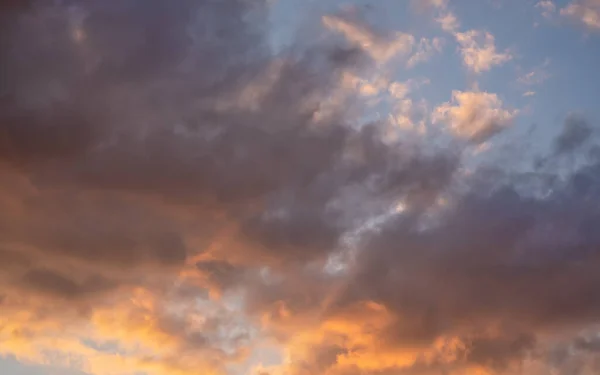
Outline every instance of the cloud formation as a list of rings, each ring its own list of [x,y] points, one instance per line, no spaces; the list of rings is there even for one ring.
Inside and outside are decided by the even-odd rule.
[[[341,33],[353,44],[361,48],[376,61],[383,64],[398,55],[405,55],[411,51],[415,42],[414,36],[404,33],[399,32],[389,35],[385,35],[379,34],[368,26],[356,20],[347,19],[340,16],[323,16],[323,23],[326,27]]]
[[[496,50],[495,42],[495,38],[491,33],[474,30],[470,30],[465,32],[457,32],[454,34],[460,47],[464,65],[476,74],[488,71],[494,66],[501,65],[512,59],[512,56],[509,51],[500,52]],[[444,23],[445,27],[451,27]]]
[[[600,2],[596,0],[582,0],[580,1],[572,1],[564,8],[560,10],[560,14],[566,17],[568,17],[580,23],[591,30],[596,30],[600,29]]]
[[[270,2],[257,0],[197,1],[126,0],[113,2],[3,2],[1,50],[4,77],[0,99],[0,355],[15,356],[18,360],[79,370],[92,375],[284,374],[289,375],[475,374],[504,375],[520,369],[536,375],[555,370],[588,375],[597,372],[595,326],[600,309],[598,265],[598,176],[600,164],[593,147],[593,123],[581,116],[569,115],[546,157],[547,165],[579,155],[584,161],[565,172],[533,164],[524,171],[499,165],[495,160],[472,161],[468,151],[489,141],[515,122],[519,109],[509,109],[498,94],[477,90],[454,90],[450,101],[431,105],[414,95],[429,79],[401,79],[385,70],[390,66],[412,67],[441,51],[441,37],[379,31],[360,22],[336,14],[320,18],[322,39],[298,32],[298,44],[275,51],[268,36]],[[468,69],[479,74],[507,61],[510,57],[496,50],[492,34],[475,31],[460,32],[457,20],[442,23],[445,31],[455,33]],[[447,2],[429,1],[429,9],[447,11]],[[368,110],[382,111],[386,105],[388,116],[369,116]],[[345,37],[342,41],[329,37],[337,32]]]
[[[483,92],[468,92],[454,91],[452,94],[452,102],[445,103],[435,109],[433,115],[434,121],[446,123],[452,132],[458,136],[474,143],[482,143],[502,130],[506,127],[510,125],[517,112],[503,108],[503,104],[499,97],[495,94]]]
[[[458,31],[461,25],[459,20],[449,7],[446,1],[435,2],[434,9],[437,9],[438,16],[435,19],[443,31],[452,35],[458,43],[464,66],[474,73],[479,74],[490,70],[495,66],[501,65],[513,59],[512,53],[506,49],[504,52],[497,52],[494,35],[487,31],[472,29],[464,32]]]
[[[440,38],[436,37],[430,40],[426,38],[421,38],[418,43],[416,49],[415,53],[411,56],[407,62],[407,67],[411,68],[415,66],[420,63],[425,62],[432,58],[436,53],[442,52],[444,40]]]
[[[556,6],[553,1],[549,0],[540,0],[542,1],[538,1],[535,5],[536,8],[540,9],[541,13],[544,18],[549,19],[553,17],[557,10]]]
[[[572,152],[585,143],[589,139],[593,132],[593,129],[585,118],[576,114],[571,114],[565,119],[562,131],[556,139],[554,144],[555,148],[558,153],[565,153]]]

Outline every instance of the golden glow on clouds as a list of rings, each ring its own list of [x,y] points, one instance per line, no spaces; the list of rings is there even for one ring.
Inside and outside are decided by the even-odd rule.
[[[384,33],[359,19],[333,14],[319,18],[323,35],[343,35],[342,46],[272,56],[259,42],[265,18],[246,26],[249,1],[220,2],[181,1],[168,16],[149,8],[128,10],[115,3],[98,2],[99,18],[76,19],[57,33],[64,49],[39,49],[61,63],[54,66],[48,58],[26,60],[45,77],[39,78],[22,64],[41,31],[28,33],[15,45],[26,50],[12,61],[28,95],[0,125],[0,355],[15,356],[19,361],[77,369],[93,375],[359,375],[506,375],[526,361],[534,361],[535,338],[560,327],[570,331],[598,310],[570,297],[578,292],[588,299],[597,285],[596,273],[578,265],[558,270],[543,263],[529,275],[521,272],[532,254],[517,249],[540,214],[559,209],[514,193],[469,195],[458,190],[470,188],[477,171],[460,164],[495,148],[494,136],[510,127],[522,110],[510,107],[501,95],[474,88],[443,93],[442,102],[431,103],[421,95],[431,82],[429,78],[404,76],[454,48],[455,55],[474,78],[515,59],[510,51],[497,48],[494,34],[478,29],[463,31],[447,0],[427,0],[412,5],[428,12],[440,36],[423,36],[395,30]],[[178,37],[188,41],[190,27],[183,21],[200,3],[200,28],[210,29],[204,42],[189,48],[200,56],[178,55]],[[596,28],[596,1],[571,2],[561,13]],[[589,138],[587,123],[574,121],[561,136],[562,150],[573,150]],[[546,63],[515,79],[528,98],[549,76]],[[584,201],[574,201],[583,212],[567,211],[568,224],[582,217],[582,231],[598,216]],[[61,102],[55,112],[37,108],[37,96]],[[64,105],[48,88],[55,80],[64,85]],[[567,318],[548,313],[559,303],[567,305]],[[573,189],[586,199],[586,185],[577,180]],[[544,12],[556,12],[550,1],[537,3]],[[160,21],[166,22],[158,34],[147,35]],[[594,345],[580,339],[579,346],[587,350]],[[561,290],[574,278],[577,288]],[[101,50],[114,59],[102,60]],[[546,289],[559,288],[558,297]],[[48,9],[61,10],[58,1]]]
[[[200,370],[208,374],[219,373],[212,361],[225,359],[219,353],[204,352],[200,347],[191,350],[190,344],[185,337],[177,336],[183,332],[170,332],[169,327],[161,326],[168,323],[160,320],[159,312],[155,310],[156,298],[147,291],[138,290],[132,292],[130,300],[122,300],[117,304],[92,312],[87,322],[81,321],[75,324],[67,319],[62,321],[60,316],[48,317],[42,322],[36,317],[21,311],[11,314],[4,311],[0,323],[0,344],[3,354],[12,354],[24,362],[43,363],[74,368],[93,374],[108,374],[123,375],[141,371],[154,375],[169,373],[181,375],[193,374]],[[207,318],[190,312],[180,324],[186,324],[190,332],[202,332]],[[95,344],[91,345],[82,340],[87,340]],[[197,327],[193,328],[195,319]]]

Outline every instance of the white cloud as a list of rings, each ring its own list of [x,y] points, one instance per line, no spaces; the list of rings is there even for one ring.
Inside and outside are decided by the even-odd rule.
[[[492,33],[475,30],[471,30],[466,32],[460,32],[454,33],[458,43],[459,43],[464,65],[475,73],[479,73],[490,70],[494,66],[503,64],[512,59],[512,55],[508,51],[498,52],[495,45],[495,39]]]
[[[575,20],[581,23],[588,28],[596,30],[600,30],[600,0],[582,0],[578,1],[574,1],[560,11],[560,14]]]
[[[472,92],[453,91],[452,96],[452,100],[441,105],[434,109],[432,116],[434,123],[444,123],[448,125],[450,131],[459,137],[475,143],[479,144],[484,142],[511,124],[518,111],[505,109],[501,100],[496,94],[484,92]]]
[[[376,61],[380,63],[385,63],[395,56],[409,53],[412,49],[415,42],[415,38],[409,34],[397,32],[390,36],[386,36],[380,35],[366,25],[335,16],[324,16],[322,20],[324,25],[329,29],[336,31],[344,35],[349,42],[360,47]]]
[[[526,97],[530,97],[536,95],[536,92],[534,91],[528,91],[524,93],[523,92],[523,96]]]

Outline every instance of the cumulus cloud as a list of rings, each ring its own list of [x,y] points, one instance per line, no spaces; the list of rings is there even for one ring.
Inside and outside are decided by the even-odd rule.
[[[443,30],[447,32],[452,33],[456,32],[457,30],[460,26],[460,24],[457,18],[453,13],[449,12],[447,12],[438,17],[436,20],[440,25]]]
[[[462,32],[459,29],[461,25],[458,19],[452,11],[448,10],[446,5],[444,4],[439,7],[440,11],[436,21],[444,31],[452,35],[456,39],[463,60],[463,64],[473,73],[478,74],[489,70],[495,66],[501,65],[513,59],[513,57],[509,50],[498,51],[495,42],[495,37],[490,32],[474,29]]]
[[[484,142],[511,124],[512,120],[516,116],[517,111],[503,108],[503,103],[496,94],[483,92],[471,92],[453,91],[451,102],[444,103],[435,109],[433,115],[434,121],[446,123],[452,133],[471,142],[478,143]]]
[[[491,33],[475,30],[471,30],[466,32],[459,32],[455,33],[456,40],[460,46],[460,50],[463,58],[464,65],[476,74],[490,70],[493,66],[502,65],[513,58],[509,51],[500,52],[496,50],[495,38]]]

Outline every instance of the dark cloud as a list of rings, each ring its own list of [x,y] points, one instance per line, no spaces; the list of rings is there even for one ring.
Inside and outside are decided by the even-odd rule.
[[[273,182],[263,174],[251,181],[235,173],[255,168],[263,157],[261,146],[270,144],[268,134],[257,125],[268,120],[267,116],[253,115],[253,127],[245,127],[244,113],[222,114],[217,102],[235,103],[234,94],[257,75],[270,58],[261,46],[262,23],[251,18],[264,16],[261,2],[231,1],[184,1],[173,4],[127,0],[122,2],[23,2],[2,10],[0,113],[0,285],[6,315],[18,310],[29,311],[37,324],[51,319],[68,324],[89,316],[88,311],[118,301],[123,291],[142,286],[158,296],[171,287],[188,256],[203,249],[215,224],[212,220],[213,207],[194,206],[183,209],[165,202],[207,201],[196,196],[222,195],[224,200],[250,201],[272,188]],[[239,149],[256,136],[260,139],[250,147],[254,157],[247,161]],[[203,138],[220,129],[227,133],[213,143]],[[197,298],[205,292],[197,287],[188,298]],[[194,249],[189,246],[185,236],[194,233]],[[190,339],[188,347],[200,347],[202,340]],[[182,336],[181,330],[169,330],[165,335]],[[233,186],[248,190],[237,193]],[[233,128],[249,130],[236,133]]]
[[[357,261],[357,275],[331,309],[338,311],[360,300],[371,300],[386,306],[397,318],[382,334],[390,344],[399,346],[430,345],[438,338],[484,329],[490,325],[501,324],[519,333],[513,338],[496,337],[468,339],[467,343],[472,346],[465,359],[488,367],[501,369],[513,360],[519,360],[535,347],[536,333],[557,327],[582,327],[596,323],[600,308],[600,300],[594,297],[600,279],[595,271],[599,264],[599,238],[592,229],[598,224],[598,206],[589,203],[597,199],[596,177],[598,165],[590,165],[573,174],[561,185],[552,187],[551,194],[544,197],[534,195],[532,191],[518,189],[518,180],[509,185],[500,184],[495,189],[478,192],[474,186],[464,194],[459,194],[433,221],[425,219],[421,212],[407,212],[387,222],[380,231],[374,233],[364,243]]]
[[[259,1],[183,1],[171,6],[162,1],[147,2],[128,0],[120,2],[32,2],[30,7],[15,9],[10,20],[3,19],[2,47],[3,80],[0,101],[0,244],[0,288],[11,311],[27,310],[41,322],[54,319],[64,324],[92,316],[94,309],[114,304],[125,294],[147,288],[158,298],[205,299],[207,288],[256,288],[249,292],[248,311],[259,314],[279,298],[296,314],[313,309],[326,291],[322,287],[323,276],[312,270],[315,280],[307,291],[302,280],[305,264],[315,261],[324,262],[331,251],[338,249],[340,236],[360,219],[353,212],[370,205],[368,197],[381,195],[377,201],[394,201],[400,193],[425,202],[443,189],[456,167],[455,156],[425,156],[415,152],[393,150],[380,141],[376,123],[357,131],[348,125],[343,106],[324,108],[325,99],[337,88],[343,72],[355,69],[363,62],[359,52],[325,44],[272,54],[264,39],[265,4]],[[206,349],[228,343],[237,348],[244,341],[225,337],[185,336],[189,326],[174,328],[170,325],[160,334],[184,340],[186,348]],[[282,285],[263,285],[256,269],[263,266],[292,269],[299,277]],[[206,278],[204,285],[178,282],[189,258],[207,251],[219,259],[200,262],[191,270]],[[225,228],[231,228],[231,246],[210,246]],[[360,203],[360,207],[340,205],[341,196]],[[314,115],[321,110],[328,113],[317,122]],[[222,350],[215,350],[217,358],[223,358]]]
[[[7,56],[8,94],[3,97],[1,114],[0,155],[7,165],[20,169],[41,192],[57,189],[94,191],[98,194],[141,194],[154,196],[172,204],[191,204],[200,220],[211,220],[215,212],[222,212],[241,223],[240,237],[251,245],[246,247],[276,262],[283,257],[302,261],[322,257],[336,246],[339,236],[347,227],[348,208],[332,208],[331,203],[347,185],[375,181],[375,190],[364,194],[409,194],[423,199],[443,188],[455,165],[444,156],[427,159],[391,151],[370,131],[354,131],[344,123],[343,113],[333,115],[324,123],[315,124],[313,118],[322,101],[335,86],[341,72],[360,62],[356,51],[330,46],[318,46],[273,57],[266,47],[263,39],[265,6],[261,1],[184,1],[168,6],[162,1],[144,2],[130,0],[118,3],[90,2],[84,4],[36,3],[33,11],[20,13],[11,23]],[[29,242],[57,253],[97,262],[107,261],[132,266],[145,258],[167,263],[180,263],[186,255],[181,240],[162,240],[162,231],[152,229],[143,208],[135,206],[130,213],[120,206],[94,207],[83,198],[73,204],[64,199],[65,208],[54,207],[59,218],[51,221],[41,212]],[[348,163],[343,156],[355,138],[363,151],[360,160]],[[48,204],[43,195],[27,205],[37,211]],[[181,234],[165,233],[175,239]]]
[[[554,146],[557,153],[563,153],[572,152],[585,143],[589,139],[593,132],[593,129],[586,119],[577,114],[571,114],[566,118],[561,132],[555,141]]]
[[[574,340],[573,345],[575,349],[580,350],[591,352],[600,352],[600,339],[597,337],[585,337],[581,336],[583,337],[578,337]]]
[[[502,371],[508,368],[515,360],[519,360],[526,357],[529,352],[535,347],[536,341],[534,337],[530,334],[504,335],[500,337],[486,338],[485,336],[477,337],[466,341],[467,345],[465,360],[469,363],[475,363],[495,370]]]
[[[108,280],[100,276],[91,276],[81,282],[74,281],[65,276],[48,269],[34,269],[27,272],[23,277],[22,281],[26,287],[34,291],[43,293],[55,297],[67,299],[76,299],[88,295],[107,291],[113,289],[114,285]]]
[[[233,285],[243,277],[242,273],[243,270],[238,269],[233,265],[227,262],[218,260],[209,260],[198,262],[196,265],[199,271],[207,277],[211,283],[213,283],[220,289],[224,289]]]

